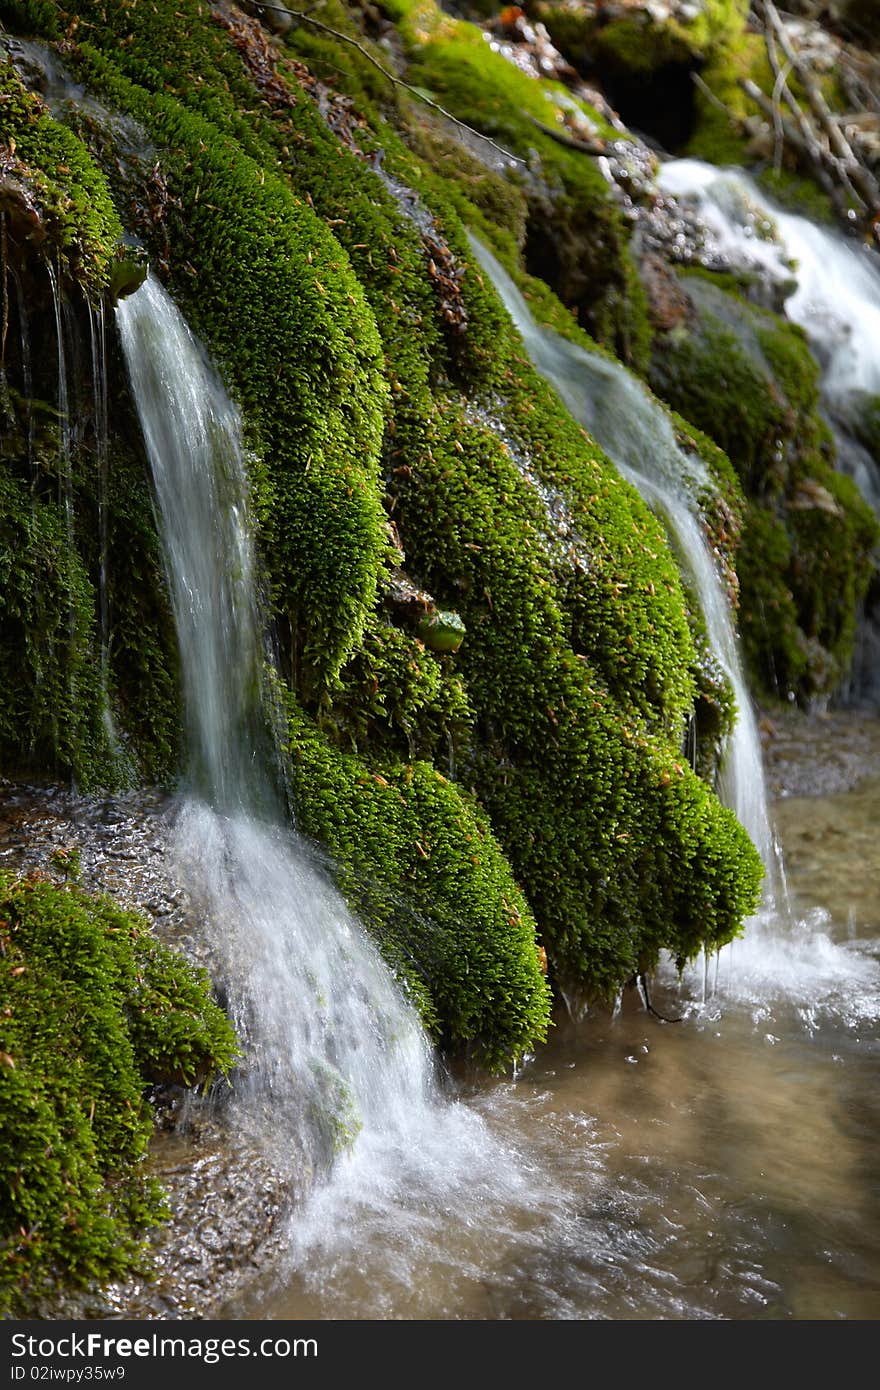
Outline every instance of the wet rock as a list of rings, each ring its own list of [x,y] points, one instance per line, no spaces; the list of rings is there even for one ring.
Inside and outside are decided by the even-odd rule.
[[[147,1170],[165,1187],[172,1213],[170,1220],[150,1233],[154,1278],[131,1280],[102,1289],[56,1296],[35,1307],[35,1316],[49,1318],[209,1318],[280,1259],[287,1213],[309,1187],[309,1164],[287,1154],[283,1163],[267,1152],[263,1142],[231,1108],[228,1092],[203,1098],[177,1084],[154,1086],[148,1094],[156,1119]],[[157,936],[211,971],[212,962],[198,915],[185,885],[176,881],[171,850],[176,801],[158,790],[143,790],[110,797],[81,797],[56,786],[36,787],[0,780],[0,870],[25,871],[39,869],[63,878],[72,873],[91,891],[110,893],[119,904],[150,917]],[[296,1193],[292,1188],[291,1171],[296,1173]]]
[[[398,619],[411,623],[418,623],[424,618],[437,612],[437,604],[432,595],[417,586],[402,569],[391,572],[384,595],[385,602]]]
[[[440,611],[434,614],[427,615],[419,622],[416,629],[417,634],[429,649],[439,653],[452,653],[458,650],[464,640],[466,629],[461,617],[453,611]]]
[[[692,323],[694,317],[692,305],[678,278],[667,263],[655,254],[648,253],[641,261],[639,265],[641,279],[647,295],[649,316],[654,327],[661,331],[668,331],[680,325]]]
[[[120,245],[116,250],[111,264],[109,290],[114,302],[135,292],[146,280],[149,268],[148,258],[145,251],[140,247]]]

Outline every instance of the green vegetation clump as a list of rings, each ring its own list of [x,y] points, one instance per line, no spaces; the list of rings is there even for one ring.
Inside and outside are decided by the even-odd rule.
[[[14,1315],[62,1281],[84,1287],[145,1267],[144,1231],[168,1215],[161,1190],[143,1167],[152,1128],[152,1113],[144,1094],[150,1083],[172,1081],[185,1086],[207,1085],[213,1077],[227,1075],[237,1056],[236,1038],[225,1016],[211,998],[206,976],[151,938],[145,921],[71,883],[59,884],[39,872],[25,877],[0,874],[0,1311]]]
[[[100,720],[100,695],[95,661],[94,592],[75,548],[70,547],[63,508],[55,499],[34,499],[23,481],[0,472],[0,683],[4,692],[0,710],[0,755],[7,770],[75,768],[84,788],[98,781],[107,752]]]
[[[290,721],[293,789],[300,809],[299,827],[333,854],[342,889],[370,927],[385,955],[407,986],[434,1040],[449,1050],[467,1050],[480,1064],[500,1070],[545,1039],[551,998],[535,943],[535,920],[483,811],[473,797],[426,761],[364,759],[335,747],[295,710]]]
[[[4,212],[12,224],[6,234],[48,243],[57,275],[76,279],[94,295],[107,286],[112,258],[122,230],[106,179],[76,135],[53,119],[39,96],[26,90],[9,58],[2,66],[3,101],[0,107],[3,135],[9,147],[4,170],[5,182]]]
[[[749,666],[762,691],[769,697],[794,695],[805,702],[830,694],[845,676],[852,657],[856,611],[870,581],[878,529],[871,512],[853,484],[833,469],[833,441],[819,411],[818,367],[801,328],[750,303],[722,277],[717,284],[709,274],[684,277],[696,319],[691,326],[676,326],[656,342],[650,381],[657,392],[716,441],[734,464],[749,503],[738,563],[741,591],[740,625]]]
[[[857,438],[874,460],[880,460],[880,396],[862,392],[853,392],[846,403],[848,420]]]

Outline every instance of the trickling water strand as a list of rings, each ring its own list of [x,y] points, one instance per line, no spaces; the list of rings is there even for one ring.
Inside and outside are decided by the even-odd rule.
[[[14,280],[16,294],[19,325],[22,385],[27,415],[27,428],[26,441],[28,466],[31,470],[32,487],[36,481],[36,471],[34,465],[34,425],[31,347],[27,304],[19,277],[15,275]]]
[[[99,610],[101,634],[101,659],[102,681],[106,692],[109,647],[108,558],[108,490],[109,477],[108,400],[105,329],[103,302],[95,310],[89,302],[88,311],[90,339],[92,386],[92,409],[98,478],[99,584]]]
[[[87,301],[90,338],[92,393],[92,413],[98,481],[99,599],[100,646],[100,679],[102,718],[107,744],[112,754],[116,776],[121,785],[134,785],[137,780],[136,770],[120,739],[113,715],[110,694],[110,640],[109,581],[109,447],[108,392],[105,313],[102,301],[96,309]]]
[[[536,369],[553,385],[573,416],[593,435],[622,472],[665,523],[700,602],[712,649],[733,689],[738,715],[726,747],[719,782],[719,793],[744,825],[760,854],[768,877],[767,898],[781,887],[781,865],[770,822],[761,749],[756,722],[742,669],[726,589],[707,544],[694,495],[711,481],[699,460],[679,448],[667,413],[623,366],[586,350],[537,325],[513,281],[480,242],[470,239],[478,260],[492,280],[521,335]]]
[[[9,272],[7,252],[7,228],[5,211],[0,211],[0,273],[2,301],[2,324],[0,324],[0,406],[9,414],[8,388],[6,378],[6,346],[9,318],[9,301],[8,280]]]
[[[218,810],[252,808],[263,768],[251,775],[260,743],[261,652],[250,541],[246,527],[246,485],[237,414],[180,315],[154,279],[118,306],[117,315],[135,400],[153,473],[165,563],[180,646],[188,740],[189,778],[195,791]]]
[[[59,424],[59,453],[58,486],[59,506],[63,509],[68,554],[72,555],[74,547],[72,454],[71,424],[63,320],[63,304],[60,288],[60,278],[48,261],[46,267],[49,275],[52,293],[57,345],[57,404]],[[68,662],[68,692],[71,711],[76,708],[77,696],[73,657],[76,644],[76,616],[73,589],[69,593],[68,618],[69,657]]]
[[[92,393],[92,413],[98,480],[99,595],[100,647],[100,679],[102,702],[102,713],[107,741],[121,773],[124,761],[124,755],[113,718],[110,699],[109,663],[110,635],[108,573],[109,534],[108,527],[109,449],[108,420],[108,396],[105,322],[103,301],[96,310],[87,300],[90,342]]]

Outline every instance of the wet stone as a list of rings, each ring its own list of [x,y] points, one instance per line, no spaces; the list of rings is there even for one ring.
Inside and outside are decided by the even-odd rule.
[[[149,1240],[155,1268],[155,1281],[134,1279],[96,1291],[54,1296],[35,1308],[34,1316],[50,1318],[107,1318],[210,1317],[280,1259],[286,1216],[292,1205],[289,1168],[283,1173],[257,1140],[242,1130],[230,1103],[201,1097],[176,1086],[154,1087],[148,1095],[156,1116],[148,1168],[166,1190],[172,1214],[170,1221],[152,1231]],[[60,878],[58,850],[79,851],[79,881],[90,891],[110,893],[121,906],[146,916],[158,937],[210,971],[212,960],[185,884],[175,881],[171,853],[176,801],[162,791],[144,790],[107,798],[80,797],[63,788],[28,786],[0,779],[0,871],[26,872],[37,869]],[[306,1188],[305,1169],[298,1179],[298,1198]]]

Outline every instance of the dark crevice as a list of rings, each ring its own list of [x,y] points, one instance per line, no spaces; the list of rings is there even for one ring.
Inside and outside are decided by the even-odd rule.
[[[668,63],[648,75],[620,70],[603,72],[603,85],[609,100],[629,129],[646,137],[670,153],[677,153],[686,146],[694,132],[696,113],[692,63]]]

